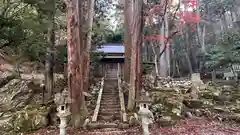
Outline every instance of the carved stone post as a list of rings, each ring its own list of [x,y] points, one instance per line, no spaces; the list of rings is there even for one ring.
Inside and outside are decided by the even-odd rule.
[[[71,99],[70,98],[67,90],[66,89],[61,93],[59,93],[55,94],[55,96],[54,100],[57,105],[57,111],[58,111],[57,115],[60,119],[60,124],[59,126],[60,130],[60,134],[58,135],[66,135],[66,131],[67,123],[68,116],[70,116],[71,115],[70,108]]]
[[[45,65],[45,88],[47,91],[47,100],[50,100],[52,96],[53,90],[53,62],[54,64],[53,55],[53,50],[52,52],[51,48],[47,48],[46,56]]]
[[[142,95],[140,98],[139,102],[138,100],[139,105],[139,109],[140,108],[138,113],[140,122],[142,126],[143,130],[143,134],[145,135],[149,135],[150,134],[149,129],[149,124],[152,124],[153,122],[154,117],[152,112],[149,110],[149,106],[151,103],[151,102],[150,98],[146,95]]]

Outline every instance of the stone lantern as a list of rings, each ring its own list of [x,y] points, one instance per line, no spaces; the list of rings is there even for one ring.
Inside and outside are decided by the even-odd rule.
[[[144,135],[147,135],[151,134],[149,132],[149,127],[148,125],[153,123],[154,118],[153,113],[149,110],[149,106],[150,106],[152,102],[148,95],[146,94],[145,94],[141,96],[139,102],[138,100],[139,109],[138,113],[140,122],[142,126]]]
[[[59,93],[55,94],[54,102],[56,103],[57,107],[57,111],[58,111],[57,115],[60,119],[60,124],[59,129],[60,127],[60,135],[66,135],[67,120],[68,116],[72,115],[71,114],[70,110],[71,98],[69,96],[67,89],[63,89],[65,90],[61,93]]]

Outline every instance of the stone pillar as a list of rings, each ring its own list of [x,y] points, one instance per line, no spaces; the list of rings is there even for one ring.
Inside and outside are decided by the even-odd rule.
[[[57,115],[60,119],[60,126],[59,124],[60,131],[60,135],[66,135],[66,131],[67,123],[68,116],[70,116],[71,115],[70,108],[71,99],[70,98],[67,90],[66,89],[61,93],[59,93],[55,94],[54,102],[57,104],[57,111],[58,111]]]
[[[141,95],[139,102],[138,100],[139,104],[139,108],[140,108],[138,113],[140,120],[140,122],[142,126],[143,130],[143,134],[146,135],[150,135],[149,128],[149,124],[152,124],[153,122],[154,117],[152,112],[149,110],[149,106],[151,103],[151,101],[148,95],[146,93],[145,95]]]
[[[200,77],[200,73],[193,73],[191,76],[191,81],[197,88],[201,89],[205,89],[205,86],[203,82]]]
[[[60,130],[60,134],[58,135],[67,135],[66,131],[67,123],[68,116],[70,115],[70,112],[66,112],[64,113],[58,113],[57,115],[60,119],[60,125],[59,126]]]

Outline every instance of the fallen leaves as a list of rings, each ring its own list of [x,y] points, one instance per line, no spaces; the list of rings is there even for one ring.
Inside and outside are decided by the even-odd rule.
[[[176,125],[173,127],[157,127],[157,125],[153,125],[153,127],[149,130],[151,131],[151,135],[240,135],[240,127],[239,125],[237,126],[233,124],[226,123],[222,123],[204,118],[197,118],[193,119],[190,119],[181,121]],[[101,129],[88,131],[86,130],[77,130],[70,128],[68,130],[68,134],[71,135],[142,135],[142,131],[140,127],[136,127],[134,128],[130,128],[126,130],[114,129]],[[58,129],[56,128],[45,128],[47,129],[42,129],[34,133],[28,134],[29,135],[58,135],[59,133]]]

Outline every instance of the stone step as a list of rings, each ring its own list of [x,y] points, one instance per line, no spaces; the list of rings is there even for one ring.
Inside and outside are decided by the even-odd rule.
[[[118,106],[120,104],[117,102],[101,102],[100,106]]]
[[[119,104],[119,100],[109,99],[102,99],[101,103],[108,103],[113,102],[111,103]]]
[[[101,100],[104,101],[110,102],[108,101],[112,102],[110,101],[117,102],[119,101],[119,99],[114,98],[116,97],[102,97]]]
[[[110,98],[103,98],[102,97],[101,102],[109,102],[107,103],[111,102],[118,103],[120,101],[118,99]]]
[[[104,100],[112,100],[119,101],[119,98],[117,96],[113,97],[102,96],[101,100],[103,101]]]
[[[120,130],[117,130],[113,131],[97,131],[88,133],[88,135],[116,135],[129,134],[127,135],[135,134],[135,132],[131,131],[124,131]]]
[[[102,95],[103,94],[110,95],[115,95],[113,94],[117,95],[118,93],[118,91],[112,90],[114,91],[110,90],[108,91],[103,91]]]
[[[102,99],[112,99],[116,100],[120,99],[116,96],[108,96],[104,95],[106,96],[102,96]]]
[[[114,90],[107,90],[102,92],[104,93],[102,94],[110,94],[108,95],[114,94],[118,94],[118,91]]]
[[[119,94],[117,93],[111,93],[113,92],[109,93],[111,92],[107,93],[104,93],[103,91],[102,96],[109,96],[118,97]]]
[[[115,99],[119,99],[118,98],[117,96],[110,96],[102,95],[102,99],[103,98]]]
[[[112,108],[113,104],[115,107],[115,105],[119,105],[120,103],[116,101],[112,101],[108,100],[109,101],[103,101],[101,102],[101,106],[105,107],[103,106],[109,106],[109,104]]]
[[[115,97],[119,95],[118,93],[112,93],[108,92],[110,93],[104,93],[103,91],[102,95],[105,96],[111,96]]]
[[[120,109],[120,104],[121,103],[117,102],[111,101],[113,102],[101,102],[100,107],[103,108],[109,108],[113,107],[114,108],[119,107]]]
[[[107,123],[104,121],[100,121],[96,123],[89,123],[88,127],[90,128],[88,129],[94,129],[94,131],[89,130],[91,131],[87,132],[92,134],[91,135],[94,133],[101,133],[99,134],[104,133],[102,134],[107,133],[107,135],[116,135],[112,133],[116,133],[115,132],[119,134],[117,135],[122,135],[120,134],[125,132],[126,132],[126,130],[123,132],[124,131],[120,129],[130,129],[129,128],[129,124],[125,123],[117,123],[119,124],[113,123]],[[132,133],[137,132],[133,130],[129,130],[131,131],[127,131],[129,134],[132,131]],[[102,129],[99,131],[97,131],[97,129]]]
[[[118,125],[115,123],[89,123],[88,126],[89,129],[97,129],[110,128],[118,128]]]
[[[100,114],[102,112],[120,112],[120,108],[109,108],[103,109],[102,107],[100,110]]]
[[[100,111],[106,111],[104,110],[111,111],[119,111],[120,109],[120,105],[118,106],[110,106],[106,107],[102,106],[100,107]]]
[[[110,106],[112,107],[121,105],[120,104],[120,102],[116,100],[102,100],[100,104],[101,104],[102,107],[107,106],[111,105]]]
[[[100,120],[107,121],[111,121],[120,120],[121,118],[120,114],[115,114],[111,115],[98,115],[98,121],[102,121]]]
[[[113,110],[111,109],[118,110],[120,109],[120,105],[113,105],[115,106],[111,105],[107,105],[109,106],[100,106],[100,111],[101,109],[104,110],[108,110],[110,109]]]
[[[118,92],[117,87],[111,86],[107,87],[103,87],[106,88],[102,91],[105,92]]]
[[[120,111],[114,111],[116,112],[112,111],[100,111],[98,115],[107,116],[107,115],[111,116],[112,115],[116,115],[120,114]]]

